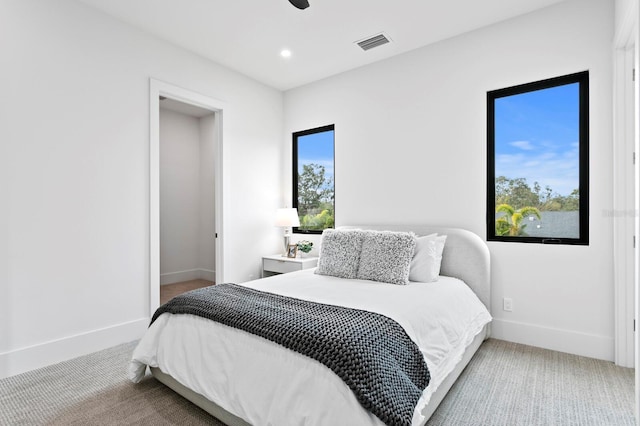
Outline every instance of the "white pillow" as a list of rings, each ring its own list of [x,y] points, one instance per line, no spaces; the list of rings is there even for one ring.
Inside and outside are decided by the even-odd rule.
[[[409,280],[415,282],[430,282],[437,281],[440,274],[442,255],[446,239],[446,235],[438,236],[435,233],[427,236],[418,237],[415,252],[412,260],[410,269]]]
[[[356,278],[358,270],[364,234],[363,230],[344,230],[326,229],[323,231],[318,266],[315,271],[316,274],[327,275],[343,278]]]
[[[358,271],[356,278],[400,285],[408,284],[410,267],[416,245],[416,237],[414,233],[383,231],[364,231],[364,238]]]

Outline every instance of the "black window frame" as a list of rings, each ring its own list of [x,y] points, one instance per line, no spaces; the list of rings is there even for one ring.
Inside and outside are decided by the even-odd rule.
[[[487,213],[486,217],[487,233],[487,241],[575,245],[589,245],[589,70],[576,73],[487,92]],[[504,97],[541,90],[575,83],[579,83],[579,156],[579,238],[516,236],[502,236],[496,235],[495,174],[495,100]]]
[[[335,124],[331,124],[301,131],[293,132],[292,137],[292,204],[294,208],[298,208],[298,138],[303,136],[330,131],[333,131],[334,139],[333,161],[334,167],[334,227],[335,225],[335,147]],[[302,234],[322,234],[323,230],[308,230],[298,227],[294,227],[292,232]]]

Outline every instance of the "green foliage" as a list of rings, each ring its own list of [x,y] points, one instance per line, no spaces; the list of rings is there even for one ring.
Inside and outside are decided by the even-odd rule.
[[[333,210],[326,209],[316,215],[306,215],[301,218],[301,223],[300,228],[304,230],[322,230],[328,228],[332,228],[335,226],[334,219],[334,215]]]
[[[334,187],[333,180],[325,176],[326,171],[324,166],[314,163],[303,165],[303,170],[298,176],[298,210],[300,217],[300,229],[305,230],[321,230],[334,227]]]
[[[304,253],[308,253],[312,250],[313,244],[313,242],[306,240],[302,240],[297,243],[297,246],[298,250]]]
[[[531,207],[535,208],[539,211],[575,211],[579,210],[579,190],[575,188],[569,196],[563,196],[554,192],[548,185],[543,189],[538,182],[534,182],[532,189],[524,178],[520,178],[510,179],[504,176],[500,176],[496,178],[495,187],[495,203],[497,207],[503,204],[512,206],[516,209],[521,209],[527,207]]]
[[[524,178],[508,179],[503,176],[501,176],[496,179],[496,205],[503,204],[508,204],[514,206],[535,206],[539,205],[539,196],[531,190],[531,189]]]
[[[303,171],[298,176],[298,208],[303,211],[307,212],[313,209],[317,209],[321,203],[333,202],[334,196],[334,191],[332,179],[325,177],[325,167],[318,164],[313,163],[303,165]]]
[[[496,235],[501,236],[527,236],[525,229],[527,225],[522,223],[522,222],[525,217],[534,216],[540,220],[541,216],[540,212],[537,208],[528,206],[516,210],[510,205],[502,203],[496,207],[496,213],[501,213],[503,214],[496,219]]]

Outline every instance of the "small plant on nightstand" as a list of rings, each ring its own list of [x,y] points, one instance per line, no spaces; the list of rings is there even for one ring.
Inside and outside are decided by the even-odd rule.
[[[302,240],[297,243],[297,246],[298,250],[306,255],[307,254],[311,251],[313,246],[313,242],[306,240]]]

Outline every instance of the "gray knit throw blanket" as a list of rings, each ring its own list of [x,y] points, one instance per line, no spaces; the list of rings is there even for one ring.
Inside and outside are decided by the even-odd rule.
[[[233,284],[219,284],[179,295],[158,309],[153,316],[151,323],[164,313],[197,315],[256,335],[321,362],[341,378],[354,393],[360,404],[389,426],[410,425],[415,407],[423,391],[430,382],[430,374],[421,352],[398,323],[383,315],[366,311],[311,302],[265,292]]]

